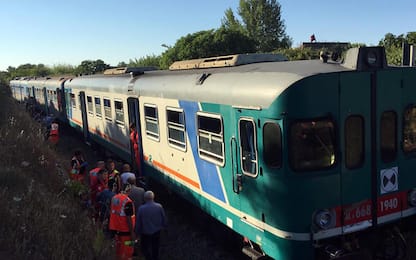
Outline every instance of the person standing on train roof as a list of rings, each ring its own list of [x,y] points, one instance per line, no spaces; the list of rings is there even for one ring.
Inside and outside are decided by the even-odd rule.
[[[130,127],[130,139],[131,143],[134,153],[135,161],[137,168],[139,176],[140,177],[142,177],[141,170],[141,162],[139,146],[138,141],[139,143],[139,135],[135,124],[131,122]]]
[[[79,181],[80,183],[84,182],[84,180],[86,172],[86,168],[88,164],[85,160],[80,150],[76,150],[74,153],[73,158],[72,156],[71,160],[70,179]]]
[[[115,163],[112,159],[108,159],[107,161],[107,165],[106,167],[108,171],[109,180],[108,185],[111,190],[112,188],[115,193],[119,193],[121,189],[121,183],[120,172],[116,169],[115,164]]]
[[[117,259],[131,259],[133,255],[134,249],[135,233],[134,235],[135,221],[135,214],[133,202],[128,196],[132,187],[128,184],[126,184],[120,193],[113,196],[111,200],[110,212],[109,229],[115,232],[116,254]]]
[[[154,193],[149,190],[144,193],[145,204],[139,207],[137,214],[136,223],[136,234],[140,235],[141,243],[141,248],[146,260],[158,260],[159,256],[160,236],[161,230],[167,228],[167,223],[166,219],[165,212],[161,204],[154,202]]]
[[[135,174],[131,172],[131,168],[129,164],[128,163],[124,163],[122,168],[122,172],[120,176],[121,177],[121,181],[122,185],[124,185],[128,183],[127,180],[131,177],[135,178]]]

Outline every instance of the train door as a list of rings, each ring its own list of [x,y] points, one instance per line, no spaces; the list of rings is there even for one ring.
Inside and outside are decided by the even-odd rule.
[[[403,206],[407,205],[407,195],[406,193],[401,195],[404,186],[409,184],[402,181],[407,177],[414,176],[413,172],[406,171],[400,166],[401,146],[399,145],[401,133],[399,131],[402,127],[402,114],[404,110],[402,106],[402,70],[384,70],[376,73],[374,77],[375,93],[375,106],[374,113],[376,130],[375,133],[376,166],[374,179],[375,183],[374,196],[377,197],[376,206],[377,223],[380,224],[400,219]],[[409,182],[414,178],[409,178]]]
[[[368,155],[371,154],[371,77],[370,73],[357,73],[348,73],[340,74],[340,138],[342,155],[341,178],[341,200],[343,215],[342,223],[344,233],[352,232],[356,226],[364,228],[371,226],[372,214],[372,162]]]
[[[261,217],[257,215],[262,213],[262,205],[258,199],[259,197],[259,190],[262,190],[259,178],[258,141],[258,121],[256,118],[256,113],[251,110],[246,110],[238,109],[236,120],[236,128],[231,142],[232,158],[232,180],[233,190],[237,197],[237,198],[241,212],[241,219],[250,223],[254,224],[249,216],[259,218]]]
[[[344,216],[343,221],[343,229],[344,233],[387,222],[399,218],[402,203],[399,192],[398,137],[398,133],[400,117],[401,92],[400,71],[389,71],[368,72],[349,74],[340,74],[340,123],[341,143],[343,158],[341,177],[341,193]]]
[[[86,105],[86,101],[85,92],[83,91],[81,91],[79,95],[80,95],[80,103],[82,118],[82,130],[85,142],[89,143],[90,139],[89,135],[88,120]]]
[[[135,151],[133,145],[132,147],[132,143],[130,146],[131,162],[135,163],[135,153],[137,152],[140,154],[140,158],[143,158],[142,153],[141,136],[140,119],[139,102],[138,98],[133,98],[131,97],[127,99],[128,107],[129,125],[133,123],[135,125],[138,132],[138,150],[139,151]],[[135,167],[140,173],[143,172],[142,169],[138,169],[138,165],[134,165],[137,167]],[[140,163],[140,168],[142,165],[142,163]]]

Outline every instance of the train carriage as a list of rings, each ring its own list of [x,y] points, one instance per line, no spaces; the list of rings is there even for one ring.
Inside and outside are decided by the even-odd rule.
[[[362,259],[380,244],[379,252],[386,260],[403,256],[403,238],[399,231],[416,220],[416,178],[413,173],[416,163],[416,67],[392,67],[387,65],[383,47],[363,47],[349,50],[343,63],[323,60],[287,61],[281,55],[234,55],[178,62],[172,65],[170,71],[151,71],[143,69],[122,75],[96,75],[77,77],[63,81],[66,115],[70,125],[82,131],[87,141],[95,141],[126,160],[135,161],[130,145],[128,124],[135,123],[140,133],[139,145],[143,155],[146,177],[158,180],[246,238],[249,243],[243,251],[254,259],[267,255],[275,259]],[[38,97],[40,93],[28,82],[28,96]],[[19,82],[10,83],[18,94]]]
[[[127,161],[131,161],[131,152],[129,140],[129,124],[135,120],[134,118],[129,118],[129,114],[133,115],[135,113],[129,113],[137,103],[137,98],[133,98],[131,90],[129,86],[137,79],[128,74],[126,75],[95,75],[76,77],[65,82],[65,86],[67,106],[67,117],[70,125],[83,133],[84,137],[87,142],[93,141],[105,147]]]
[[[317,246],[324,251],[327,257],[331,254],[352,253],[336,242],[336,238],[374,227],[399,221],[416,213],[415,195],[416,181],[412,173],[415,163],[416,108],[415,103],[415,68],[387,67],[383,48],[362,48],[351,50],[344,64],[307,61],[257,63],[233,67],[227,57],[207,61],[216,67],[223,63],[226,68],[211,68],[201,60],[178,64],[180,71],[144,73],[134,84],[135,92],[139,94],[143,152],[149,173],[164,183],[172,183],[174,188],[220,221],[260,246],[262,252],[276,259],[313,259]],[[260,254],[248,248],[247,252],[253,256]],[[187,66],[195,69],[181,70]],[[331,250],[326,246],[336,244]]]
[[[29,99],[30,94],[29,90],[27,86],[27,78],[22,77],[20,78],[16,78],[10,81],[10,86],[13,98],[18,101],[21,102],[27,101],[28,97]]]

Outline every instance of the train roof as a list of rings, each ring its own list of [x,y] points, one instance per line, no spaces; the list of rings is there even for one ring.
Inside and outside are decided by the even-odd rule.
[[[134,86],[135,92],[139,95],[205,102],[227,104],[239,107],[253,107],[260,108],[269,106],[273,100],[288,87],[294,83],[306,77],[322,73],[331,73],[351,70],[342,66],[338,63],[324,63],[319,60],[306,60],[302,61],[290,61],[257,63],[232,67],[218,68],[211,68],[171,71],[156,71],[143,74],[135,81]]]
[[[97,91],[103,91],[113,93],[128,93],[128,88],[132,82],[138,78],[133,76],[129,74],[121,74],[117,75],[109,74],[111,75],[97,74],[93,75],[88,75],[76,77],[70,79],[65,82],[65,88],[72,88],[82,90],[89,89],[93,89]]]
[[[319,60],[283,61],[275,61],[257,62],[245,65],[208,68],[202,68],[173,71],[156,71],[143,74],[134,84],[135,92],[140,95],[185,100],[232,105],[238,107],[252,107],[260,109],[268,106],[286,89],[297,81],[314,75],[345,72],[349,71],[378,69],[387,67],[384,48],[380,47],[368,47],[364,48],[354,48],[348,51],[344,63],[327,61],[324,56]],[[191,65],[200,61],[191,60]],[[179,64],[184,68],[184,64]]]

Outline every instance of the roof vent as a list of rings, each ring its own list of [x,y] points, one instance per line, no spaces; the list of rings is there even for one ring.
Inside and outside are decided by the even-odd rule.
[[[231,55],[215,57],[196,59],[181,61],[174,62],[169,68],[171,70],[180,70],[193,69],[206,68],[229,67],[236,66],[254,63],[267,62],[274,62],[287,61],[288,59],[284,56],[280,54],[234,54],[236,55]]]
[[[117,67],[119,68],[114,68],[106,69],[103,74],[106,75],[112,75],[129,74],[133,74],[134,76],[144,74],[145,71],[149,71],[156,70],[158,69],[155,67]]]

